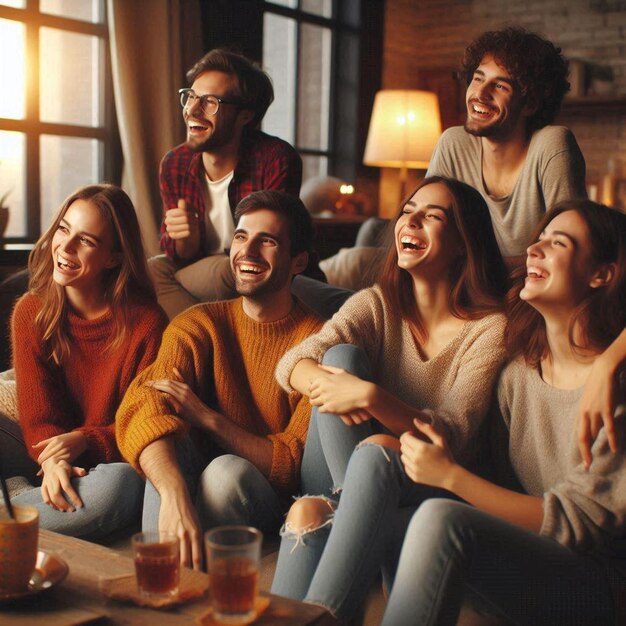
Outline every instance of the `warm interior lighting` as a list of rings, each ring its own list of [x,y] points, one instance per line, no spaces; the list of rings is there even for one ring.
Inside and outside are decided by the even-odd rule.
[[[438,99],[435,93],[418,90],[382,90],[376,93],[364,155],[364,164],[372,166],[400,168],[400,198],[404,198],[407,169],[426,169],[437,141],[441,133],[441,125]]]
[[[355,189],[353,185],[347,184],[342,184],[339,189],[340,194],[350,194],[354,193]]]

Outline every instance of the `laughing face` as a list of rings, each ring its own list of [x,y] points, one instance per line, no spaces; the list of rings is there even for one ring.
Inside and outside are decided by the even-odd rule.
[[[451,207],[453,198],[446,186],[440,183],[431,183],[419,189],[405,205],[395,227],[395,238],[398,257],[398,265],[410,273],[428,274],[434,277],[447,276],[447,271],[453,261],[460,253],[462,245],[454,220]]]
[[[498,64],[492,55],[487,55],[482,59],[481,63],[475,71],[466,92],[467,119],[465,125],[465,131],[476,136],[500,139],[507,139],[513,132],[524,128],[526,120],[524,101],[520,88],[507,69]]]
[[[292,275],[304,269],[300,267],[303,253],[295,257],[291,257],[289,228],[285,220],[276,212],[266,209],[256,209],[241,216],[234,234],[230,251],[231,268],[234,274],[236,291],[241,295],[253,298],[275,293],[286,288],[290,288]]]
[[[119,264],[119,257],[114,251],[114,239],[113,228],[94,204],[87,200],[77,199],[69,206],[53,235],[51,249],[54,267],[53,272],[53,280],[62,287],[86,293],[92,290],[101,290],[105,271]]]
[[[589,291],[594,274],[591,261],[591,242],[587,224],[577,211],[570,210],[559,214],[547,224],[538,241],[530,245],[527,250],[527,274],[524,286],[520,293],[520,298],[539,310],[544,312],[547,308],[567,310],[577,306]]]
[[[205,114],[200,106],[199,100],[190,100],[190,106],[183,107],[183,115],[187,129],[187,144],[192,150],[202,152],[210,152],[216,149],[222,148],[238,140],[242,129],[251,118],[252,113],[234,104],[221,103],[216,114],[209,116]],[[238,84],[236,77],[219,71],[208,71],[199,75],[193,83],[191,87],[198,96],[209,94],[228,100],[237,100]]]

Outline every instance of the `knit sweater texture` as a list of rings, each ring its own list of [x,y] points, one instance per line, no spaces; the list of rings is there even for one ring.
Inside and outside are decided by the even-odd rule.
[[[114,417],[120,401],[134,377],[156,357],[162,333],[167,323],[166,315],[157,304],[135,304],[123,345],[112,352],[105,349],[114,331],[114,319],[112,311],[94,320],[83,319],[68,308],[66,322],[71,354],[60,367],[44,352],[44,343],[36,330],[35,318],[42,305],[41,299],[30,292],[21,298],[14,307],[12,319],[12,339],[13,359],[16,375],[18,414],[28,453],[36,461],[41,451],[32,448],[33,444],[53,436],[77,430],[86,436],[88,449],[73,462],[78,466],[89,468],[101,463],[120,461],[121,457],[115,442]]]
[[[297,362],[308,357],[320,363],[325,352],[333,345],[346,343],[356,345],[364,350],[370,362],[374,381],[387,391],[419,410],[428,409],[434,412],[433,420],[442,430],[456,459],[467,466],[474,466],[480,459],[484,444],[481,432],[495,380],[504,359],[503,335],[505,320],[502,314],[490,314],[481,319],[467,321],[457,336],[435,356],[429,359],[423,357],[407,323],[386,303],[379,287],[375,286],[354,294],[330,320],[326,322],[321,331],[287,353],[277,367],[277,379],[283,388],[291,390],[289,379]]]
[[[562,390],[545,383],[537,370],[526,365],[520,356],[505,367],[499,380],[497,394],[499,411],[509,431],[509,456],[516,475],[521,485],[528,494],[543,498],[544,517],[540,532],[569,547],[608,556],[626,558],[626,455],[624,451],[626,440],[622,429],[616,429],[621,437],[619,453],[610,452],[605,429],[601,429],[592,449],[593,461],[589,470],[585,469],[577,444],[577,409],[584,389]]]
[[[163,341],[156,361],[135,380],[121,405],[116,418],[118,445],[125,458],[140,472],[139,455],[149,444],[167,435],[186,433],[187,425],[178,415],[167,395],[145,385],[146,381],[171,377],[173,367],[177,367],[185,381],[204,403],[218,411],[238,426],[255,435],[267,438],[273,445],[270,482],[278,492],[294,492],[299,482],[300,464],[310,416],[309,400],[296,392],[286,393],[274,381],[275,365],[285,352],[321,327],[322,320],[298,301],[288,316],[274,322],[258,323],[243,312],[243,298],[234,300],[196,305],[174,318],[163,335]]]

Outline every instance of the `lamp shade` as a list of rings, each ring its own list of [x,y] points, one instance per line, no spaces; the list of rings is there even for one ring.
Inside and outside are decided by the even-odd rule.
[[[364,155],[364,164],[372,166],[424,169],[428,167],[431,156],[441,132],[441,125],[438,99],[435,93],[418,90],[381,90],[376,93]]]

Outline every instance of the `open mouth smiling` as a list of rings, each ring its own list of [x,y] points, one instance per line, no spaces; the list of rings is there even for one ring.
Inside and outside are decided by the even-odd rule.
[[[400,238],[400,242],[403,250],[421,250],[426,249],[427,246],[426,243],[417,238],[407,235],[405,235]]]
[[[482,118],[486,118],[491,116],[495,114],[495,110],[490,107],[480,103],[476,101],[470,101],[471,112],[477,116]]]
[[[546,278],[547,274],[541,269],[537,267],[533,266],[529,266],[527,269],[527,277],[535,279]]]
[[[57,265],[60,269],[67,270],[72,270],[76,269],[80,266],[59,255],[57,257]]]
[[[244,262],[238,264],[238,269],[241,273],[248,274],[257,275],[265,272],[266,268],[258,265]]]

